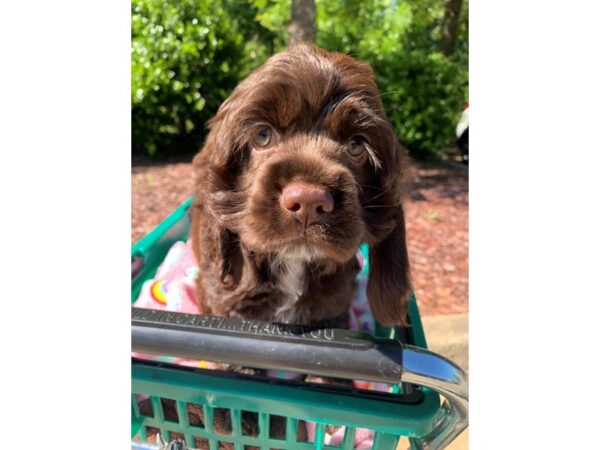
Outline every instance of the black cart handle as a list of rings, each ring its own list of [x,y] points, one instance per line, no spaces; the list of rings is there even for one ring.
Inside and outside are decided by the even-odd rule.
[[[346,330],[282,324],[260,321],[144,309],[132,307],[132,351],[142,353],[212,361],[254,368],[281,370],[329,377],[362,380],[394,384],[405,382],[428,387],[443,395],[447,400],[441,409],[435,429],[430,435],[412,441],[416,448],[430,449],[443,448],[468,425],[468,383],[466,374],[456,365],[447,359],[427,350],[402,344],[396,340],[375,338],[368,334]]]
[[[395,340],[376,340],[368,334],[339,329],[298,326],[261,321],[151,310],[133,307],[132,312],[132,350],[141,353],[176,356],[181,358],[200,359],[256,368],[281,370],[339,378],[367,380],[394,384],[400,382],[402,371],[402,346]]]

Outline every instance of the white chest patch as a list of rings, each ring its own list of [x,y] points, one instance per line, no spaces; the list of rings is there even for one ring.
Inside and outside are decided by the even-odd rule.
[[[283,250],[273,259],[272,266],[273,272],[277,274],[276,286],[282,293],[282,301],[275,313],[275,320],[280,322],[293,323],[300,319],[297,307],[297,302],[305,293],[308,287],[307,264],[318,256],[314,252],[305,247],[297,247]]]

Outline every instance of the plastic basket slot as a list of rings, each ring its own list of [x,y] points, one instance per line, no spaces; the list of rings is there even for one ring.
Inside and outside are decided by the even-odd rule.
[[[154,417],[154,413],[150,397],[149,396],[145,396],[138,394],[132,394],[132,401],[134,412],[138,417],[142,416],[147,417]]]
[[[285,441],[287,435],[286,430],[287,426],[285,417],[277,415],[270,415],[269,426],[269,438],[272,439]]]
[[[326,434],[330,436],[338,435],[340,434],[345,435],[345,426],[329,425],[324,425],[324,429]],[[343,439],[339,442],[337,438],[333,440],[329,439],[329,443],[327,438],[325,438],[325,442],[324,449],[327,450],[338,450],[342,447]]]
[[[249,436],[256,437],[259,435],[258,414],[257,412],[243,410],[241,413],[240,423],[241,427],[241,436]]]
[[[169,435],[168,438],[169,441],[176,440],[180,440],[185,441],[185,438],[184,433],[172,431],[169,431],[168,434]]]
[[[209,448],[209,442],[206,438],[198,436],[193,436],[193,448],[203,450],[208,450]]]
[[[179,423],[179,416],[177,410],[176,401],[171,399],[164,398],[160,398],[161,409],[162,409],[164,420],[173,423]]]
[[[150,426],[144,426],[146,427],[142,427],[144,431],[145,436],[141,437],[142,440],[154,443],[156,442],[157,436],[160,431],[159,428],[154,427]]]
[[[187,424],[191,427],[201,428],[205,428],[205,412],[203,406],[199,404],[193,403],[186,403],[187,420]]]
[[[317,442],[318,430],[319,425],[314,422],[310,421],[302,421],[301,423],[297,423],[297,429],[301,430],[297,433],[297,441],[303,443],[313,443]],[[316,429],[314,435],[308,434],[308,428]]]
[[[232,435],[232,423],[231,412],[229,409],[221,408],[213,408],[213,429],[215,433],[222,435]]]

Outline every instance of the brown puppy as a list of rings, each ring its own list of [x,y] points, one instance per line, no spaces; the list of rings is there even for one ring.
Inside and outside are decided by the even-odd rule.
[[[193,247],[201,269],[198,287],[200,313],[301,324],[325,324],[345,328],[358,267],[355,255],[361,241],[369,243],[371,263],[367,291],[370,305],[375,317],[385,325],[406,324],[406,301],[411,289],[402,203],[403,175],[406,171],[406,157],[384,113],[370,67],[341,53],[330,53],[311,45],[301,44],[272,57],[237,87],[210,122],[210,131],[204,147],[194,160],[196,183],[192,230]]]
[[[304,43],[272,57],[237,87],[210,122],[210,131],[204,147],[194,160],[196,184],[192,229],[193,246],[200,268],[198,287],[200,313],[300,324],[348,327],[348,314],[359,267],[355,255],[361,242],[369,243],[371,263],[367,292],[373,315],[384,325],[406,324],[406,301],[411,289],[405,235],[404,215],[401,200],[406,162],[405,154],[385,116],[370,67],[340,53],[330,53]],[[226,434],[231,428],[229,412],[215,414],[215,430]],[[258,432],[256,420],[245,416],[242,425],[254,436]],[[286,423],[274,421],[270,426],[281,438]],[[204,420],[202,409],[192,411],[200,422]],[[299,438],[306,434],[304,427],[298,427]]]

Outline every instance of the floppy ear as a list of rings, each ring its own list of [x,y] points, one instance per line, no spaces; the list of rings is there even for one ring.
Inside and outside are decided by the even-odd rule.
[[[395,225],[389,235],[382,241],[370,247],[370,269],[367,287],[367,296],[373,314],[380,323],[387,326],[398,325],[407,326],[407,302],[411,292],[411,285],[409,273],[409,266],[405,232],[404,212],[402,206],[397,206],[395,213]]]
[[[405,227],[405,217],[402,201],[405,179],[408,169],[408,158],[406,150],[399,143],[392,129],[389,125],[382,133],[387,151],[381,155],[382,164],[379,176],[382,192],[377,196],[378,210],[365,210],[372,232],[370,244],[370,269],[367,287],[367,295],[371,309],[376,319],[385,326],[398,325],[407,326],[407,302],[412,290],[410,276]]]
[[[217,116],[203,148],[193,161],[193,168],[196,181],[195,200],[193,207],[191,236],[192,244],[201,272],[201,279],[210,279],[211,288],[218,290],[223,289],[230,290],[236,287],[242,277],[243,260],[238,237],[235,231],[236,218],[241,208],[240,202],[243,197],[234,191],[228,155],[232,154],[231,143]],[[199,293],[202,300],[202,286]]]

